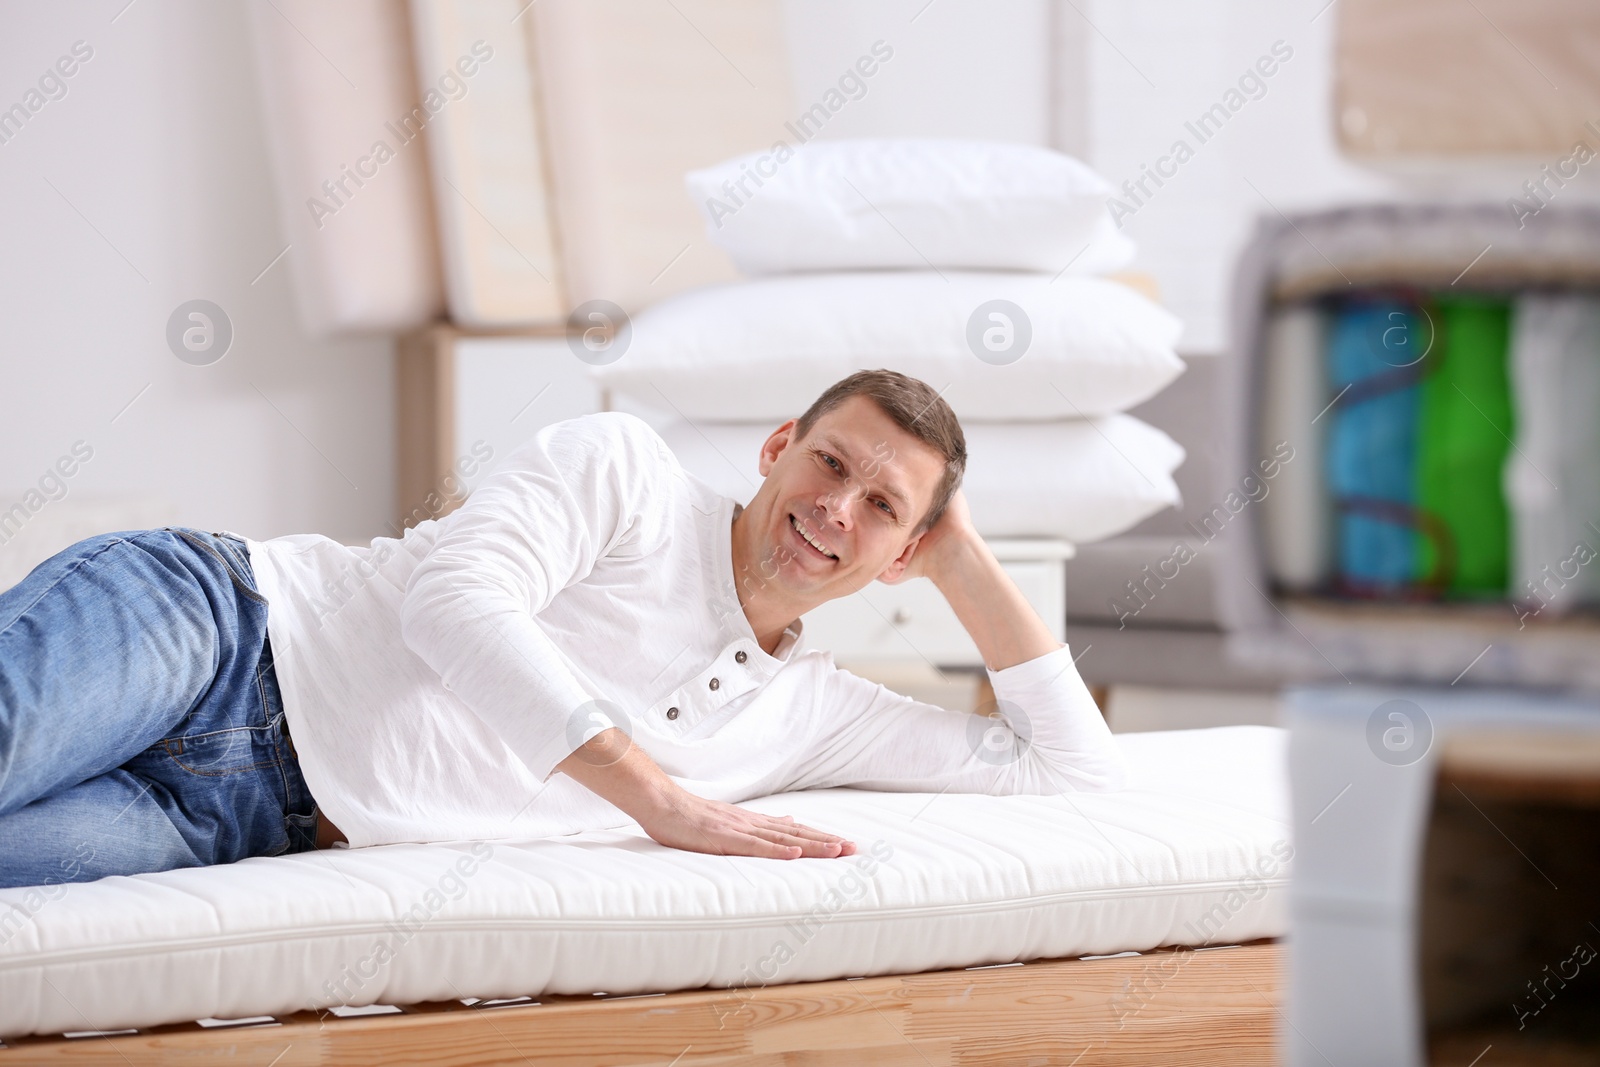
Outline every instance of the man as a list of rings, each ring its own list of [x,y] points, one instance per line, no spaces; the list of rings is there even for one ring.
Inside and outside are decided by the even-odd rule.
[[[28,885],[220,862],[342,843],[352,848],[401,841],[522,840],[635,823],[660,844],[696,852],[781,858],[849,856],[855,845],[831,832],[738,807],[739,801],[789,790],[851,785],[885,790],[1032,793],[1120,788],[1126,765],[1071,660],[975,533],[960,487],[965,441],[952,410],[926,383],[883,369],[849,375],[767,438],[758,463],[765,480],[746,507],[688,475],[648,424],[623,413],[599,413],[548,426],[512,453],[452,515],[355,549],[312,534],[258,541],[172,528],[89,538],[46,562],[0,599],[0,884]],[[982,652],[1000,709],[993,719],[921,703],[835,667],[829,652],[797,649],[805,611],[878,580],[894,584],[920,575],[934,581]]]

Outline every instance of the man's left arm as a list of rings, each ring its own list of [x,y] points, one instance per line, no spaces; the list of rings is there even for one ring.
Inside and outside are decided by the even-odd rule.
[[[977,646],[987,669],[998,672],[1063,648],[982,539],[973,534],[951,544],[941,566],[928,574]]]
[[[957,493],[942,520],[920,540],[910,563],[890,584],[923,575],[933,581],[981,652],[998,705],[988,717],[920,702],[838,668],[826,679],[818,708],[819,730],[797,788],[849,785],[886,790],[1049,794],[1076,790],[1103,791],[1127,787],[1127,763],[1073,662],[1069,646],[1060,644],[972,526],[963,494]]]

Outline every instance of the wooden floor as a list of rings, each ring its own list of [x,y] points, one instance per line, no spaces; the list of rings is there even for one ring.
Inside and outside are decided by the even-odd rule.
[[[1281,944],[1266,940],[1242,946],[1171,950],[1096,959],[1043,960],[1023,964],[741,989],[702,990],[632,997],[543,996],[536,1001],[466,1004],[454,1001],[407,1006],[392,1014],[346,1017],[306,1011],[257,1025],[207,1028],[190,1022],[115,1036],[27,1038],[0,1052],[0,1067],[10,1063],[120,1065],[231,1063],[283,1067],[302,1065],[491,1065],[685,1067],[860,1067],[1000,1067],[1007,1064],[1034,1067],[1245,1067],[1274,1064],[1282,985]]]

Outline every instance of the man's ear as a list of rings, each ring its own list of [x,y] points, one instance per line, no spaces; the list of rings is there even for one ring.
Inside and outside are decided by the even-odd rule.
[[[792,441],[794,428],[798,420],[792,418],[780,425],[765,441],[758,456],[758,471],[765,478],[769,473],[778,456]]]
[[[877,576],[877,580],[889,584],[893,584],[901,579],[906,569],[910,564],[923,535],[919,535],[910,540],[900,554]]]

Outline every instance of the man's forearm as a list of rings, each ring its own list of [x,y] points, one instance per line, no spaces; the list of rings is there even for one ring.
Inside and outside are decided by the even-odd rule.
[[[974,536],[964,541],[939,571],[930,576],[978,647],[987,668],[997,671],[1037,658],[1062,647],[981,538]]]
[[[653,760],[620,729],[612,726],[600,732],[557,764],[555,770],[566,774],[613,804],[641,824],[649,821],[650,815],[666,806],[681,789]]]

